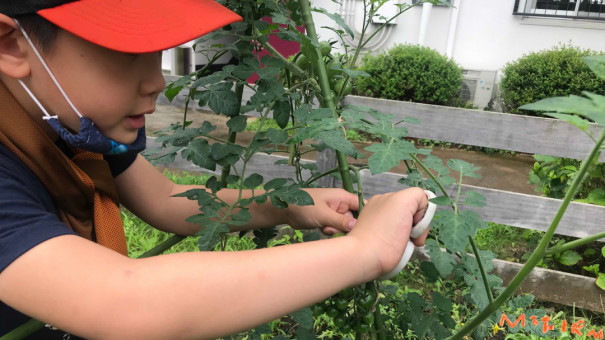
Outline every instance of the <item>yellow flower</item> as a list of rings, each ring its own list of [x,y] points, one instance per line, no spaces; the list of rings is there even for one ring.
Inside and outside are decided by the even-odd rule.
[[[498,324],[495,324],[493,328],[493,333],[494,335],[498,332],[500,328],[499,328]]]

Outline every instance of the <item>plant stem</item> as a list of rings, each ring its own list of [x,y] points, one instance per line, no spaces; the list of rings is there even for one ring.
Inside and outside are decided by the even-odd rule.
[[[549,249],[545,251],[545,256],[575,248],[588,243],[593,242],[600,239],[605,237],[605,232],[601,232],[596,234],[583,238],[565,243],[559,246],[554,247]]]
[[[316,175],[304,182],[305,185],[309,185],[314,182],[326,176],[339,171],[338,167],[337,167],[320,174]]]
[[[23,339],[45,326],[45,323],[35,319],[31,319],[26,322],[20,326],[0,337],[0,340],[16,340]]]
[[[419,165],[438,186],[440,190],[444,195],[445,196],[449,198],[452,203],[452,209],[456,209],[454,202],[449,195],[445,189],[437,179],[432,173],[414,154],[410,154],[410,155],[415,162]]]
[[[328,78],[324,63],[321,57],[321,52],[317,39],[317,35],[311,12],[309,0],[301,0],[300,5],[308,37],[315,43],[315,49],[318,57],[314,60],[310,60],[316,67],[318,77],[322,95],[324,99],[324,105],[332,111],[333,116],[337,117],[336,109],[333,100],[333,96],[331,92]],[[350,192],[354,192],[354,189],[351,177],[349,171],[348,163],[346,159],[346,155],[340,151],[336,150],[339,171],[341,175],[342,184],[344,189]]]
[[[477,327],[492,314],[509,298],[532,270],[544,256],[547,247],[554,234],[559,223],[576,192],[581,182],[585,176],[589,168],[593,163],[599,154],[599,150],[605,139],[605,131],[602,131],[595,146],[581,166],[561,204],[551,224],[535,250],[526,263],[515,277],[511,281],[506,289],[498,297],[476,316],[468,322],[455,334],[447,339],[461,339],[467,334]]]
[[[488,282],[487,275],[483,266],[478,249],[472,237],[470,236],[469,235],[469,239],[472,249],[477,261],[479,270],[482,277],[483,282],[489,302],[493,303],[494,300],[492,292]]]
[[[302,78],[305,74],[305,72],[295,64],[291,62],[286,58],[270,44],[267,42],[263,42],[261,38],[256,41],[258,41],[268,53],[284,62],[286,67],[297,76]],[[257,36],[265,36],[256,28],[254,28],[254,34]]]

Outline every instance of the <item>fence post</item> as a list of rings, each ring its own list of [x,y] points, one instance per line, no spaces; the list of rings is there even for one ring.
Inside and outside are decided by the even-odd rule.
[[[331,149],[325,149],[324,151],[318,152],[316,158],[316,163],[320,174],[334,168],[337,166],[337,160],[335,151]],[[322,187],[334,188],[335,187],[340,187],[340,181],[332,176],[325,176],[318,180],[318,184]]]

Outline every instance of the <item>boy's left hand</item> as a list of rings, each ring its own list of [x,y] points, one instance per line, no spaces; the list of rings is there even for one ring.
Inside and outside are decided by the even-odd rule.
[[[349,232],[356,221],[351,211],[359,211],[359,201],[358,196],[341,189],[315,188],[317,189],[303,189],[310,194],[314,201],[314,205],[304,206],[290,205],[286,210],[286,221],[292,228],[299,229],[305,229],[320,228],[324,234],[331,235],[342,232]]]

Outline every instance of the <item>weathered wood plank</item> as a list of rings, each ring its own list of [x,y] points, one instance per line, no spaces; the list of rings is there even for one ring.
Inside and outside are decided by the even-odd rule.
[[[373,108],[379,111],[396,115],[395,122],[407,117],[414,117],[423,122],[419,125],[408,125],[410,137],[431,139],[448,142],[508,150],[519,152],[539,154],[579,159],[584,159],[589,152],[593,145],[592,140],[584,133],[575,127],[556,119],[542,118],[466,109],[424,104],[355,96],[349,96],[344,99],[343,105],[359,105]],[[159,104],[184,105],[184,98],[181,94],[171,103],[162,95],[158,100]],[[250,98],[252,94],[251,90],[246,88],[243,95],[244,102]],[[594,124],[590,130],[597,134],[599,129]],[[258,112],[249,112],[249,116],[258,116]],[[605,153],[600,159],[605,162]]]
[[[528,229],[545,231],[548,227],[560,205],[560,200],[478,187],[463,185],[462,194],[469,190],[475,191],[485,196],[487,201],[487,208],[471,208],[488,221]],[[580,203],[571,203],[557,230],[558,234],[576,237],[585,237],[605,230],[605,207]],[[292,167],[285,165],[275,165],[275,161],[286,159],[286,157],[271,155],[257,154],[253,158],[246,168],[249,174],[256,172],[262,174],[266,180],[279,177],[293,178],[295,174]],[[364,169],[361,173],[365,197],[369,198],[374,195],[404,189],[404,185],[397,182],[403,175],[391,173],[372,175]],[[178,156],[174,163],[166,164],[166,166],[189,171],[204,171]],[[148,138],[149,149],[158,145],[153,138]],[[453,187],[449,189],[449,194],[454,198],[456,189]],[[304,178],[309,178],[309,172],[303,171]]]
[[[344,101],[344,105],[359,105],[369,107],[385,113],[395,114],[397,122],[406,117],[414,117],[423,122],[419,125],[408,125],[410,137],[431,139],[455,143],[501,149],[521,152],[579,159],[584,159],[594,144],[588,136],[577,128],[559,120],[483,111],[414,103],[355,96],[347,96]],[[593,124],[592,131],[599,131],[597,127]],[[600,161],[605,160],[604,154]]]
[[[532,271],[517,289],[516,293],[529,293],[534,295],[537,299],[580,308],[587,309],[601,313],[605,312],[604,305],[605,292],[596,286],[594,278],[542,268],[536,267]],[[503,281],[504,286],[508,285],[513,278],[522,269],[523,264],[516,263],[495,259],[497,260],[493,260],[494,268],[492,273],[500,277]],[[423,248],[417,248],[414,253],[413,258],[422,261],[431,259]]]

